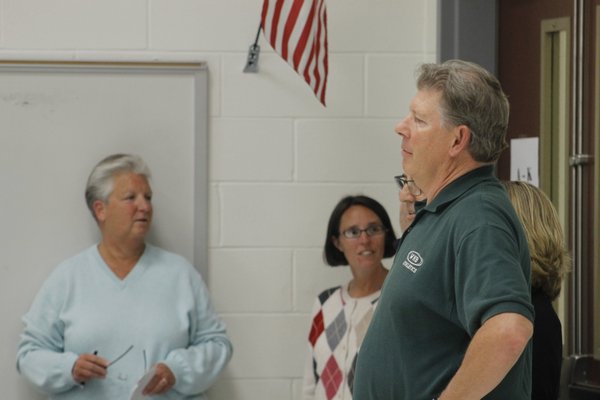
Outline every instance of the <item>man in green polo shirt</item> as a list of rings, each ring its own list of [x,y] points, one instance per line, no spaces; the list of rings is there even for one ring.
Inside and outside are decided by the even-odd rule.
[[[493,166],[504,148],[509,111],[508,102],[496,78],[478,65],[456,60],[443,63],[422,65],[408,116],[395,127],[402,140],[403,169],[420,189],[427,200],[403,235],[390,273],[386,279],[376,311],[359,353],[354,383],[354,400],[463,400],[476,399],[527,400],[531,399],[531,351],[529,342],[533,331],[533,307],[530,300],[530,265],[527,241],[519,221],[505,192],[493,173]]]

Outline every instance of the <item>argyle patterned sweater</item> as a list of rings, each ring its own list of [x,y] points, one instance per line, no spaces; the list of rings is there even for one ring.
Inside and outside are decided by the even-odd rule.
[[[305,400],[339,399],[348,400],[352,399],[354,372],[358,350],[365,335],[373,314],[374,308],[380,296],[380,290],[363,298],[353,298],[349,296],[347,285],[328,289],[322,292],[316,299],[312,315],[312,323],[308,339],[309,352],[304,373],[303,396]]]

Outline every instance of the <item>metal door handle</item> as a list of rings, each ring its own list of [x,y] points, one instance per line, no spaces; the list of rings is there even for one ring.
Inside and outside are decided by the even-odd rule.
[[[588,154],[575,154],[577,155],[572,155],[569,159],[569,165],[572,166],[588,164],[593,160],[593,156]]]

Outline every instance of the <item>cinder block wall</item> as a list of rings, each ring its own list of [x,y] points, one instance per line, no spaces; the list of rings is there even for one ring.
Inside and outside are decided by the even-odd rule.
[[[398,230],[397,191],[391,177],[401,172],[400,141],[392,130],[397,120],[405,115],[414,90],[414,69],[421,62],[435,61],[437,0],[328,0],[330,71],[326,109],[319,104],[306,84],[270,48],[262,36],[258,74],[242,74],[248,47],[255,38],[262,4],[261,0],[0,0],[0,59],[63,60],[206,61],[210,78],[209,124],[210,224],[208,285],[217,308],[226,321],[235,347],[233,360],[211,394],[211,400],[299,400],[310,311],[314,297],[322,289],[347,281],[350,275],[346,268],[327,268],[322,261],[321,252],[328,214],[342,195],[359,192],[375,197],[386,206]],[[22,392],[13,387],[26,384],[15,375],[1,378],[5,393]],[[13,360],[3,360],[3,368],[14,371]]]

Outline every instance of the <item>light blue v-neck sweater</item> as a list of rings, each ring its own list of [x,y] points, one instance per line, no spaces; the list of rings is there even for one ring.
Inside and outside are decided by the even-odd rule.
[[[204,399],[202,393],[210,387],[231,357],[232,349],[224,324],[212,307],[206,287],[197,271],[182,257],[147,244],[144,253],[132,271],[122,280],[112,273],[94,245],[76,256],[63,262],[48,278],[37,295],[29,311],[23,318],[25,325],[17,356],[17,369],[51,399],[128,400],[132,389],[144,372],[159,361],[169,366],[176,378],[176,384],[168,393],[153,399]],[[74,381],[70,371],[79,354],[97,351],[99,355],[111,361],[132,345],[132,349],[121,359],[109,368],[106,379],[88,381],[84,387]]]

